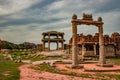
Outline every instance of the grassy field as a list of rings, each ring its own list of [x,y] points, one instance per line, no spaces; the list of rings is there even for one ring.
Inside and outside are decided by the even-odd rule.
[[[1,55],[3,53],[0,53],[0,80],[19,80],[20,76],[20,72],[18,68],[22,63],[15,63],[15,61],[8,60],[4,59],[6,58]],[[27,57],[27,53],[29,52],[24,53],[26,52],[23,53],[22,51],[17,52],[19,51],[10,53],[8,54],[15,55],[15,57],[20,56],[21,56],[22,59],[28,59],[32,61],[43,60],[51,58],[56,58],[54,59],[58,58],[61,58],[61,56],[57,56],[53,57],[49,56],[45,57],[41,56],[33,57]],[[26,54],[26,56],[23,56],[23,54]]]
[[[16,63],[12,61],[10,61],[4,60],[4,57],[2,56],[0,56],[0,80],[19,80],[20,76],[20,72],[18,68],[18,66],[22,63]]]
[[[18,68],[22,63],[16,63],[13,61],[7,60],[6,61],[4,57],[0,55],[0,80],[19,80],[20,76],[20,72]],[[67,75],[74,76],[83,77],[87,77],[92,78],[96,77],[100,79],[106,80],[111,79],[120,80],[120,75],[112,74],[113,75],[108,74],[104,74],[98,73],[94,75],[82,74],[70,73],[66,73],[66,71],[63,71],[63,73],[58,70],[57,70],[53,67],[52,67],[47,64],[42,64],[44,65],[39,65],[39,68],[37,68],[41,71],[45,71],[57,73]],[[20,51],[16,51],[18,52],[13,52],[9,54],[14,55],[16,56],[14,57],[21,56],[22,59],[27,59],[33,61],[43,60],[56,59],[62,58],[62,56],[53,56],[55,57],[51,56],[44,56],[42,55],[34,57],[28,57],[28,54],[33,54],[35,53],[31,53],[28,51],[25,52],[24,50],[24,52]],[[120,65],[120,58],[107,58],[107,61],[111,62],[115,64]]]

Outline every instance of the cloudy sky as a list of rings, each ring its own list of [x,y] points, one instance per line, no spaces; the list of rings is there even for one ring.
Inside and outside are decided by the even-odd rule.
[[[109,34],[110,36],[112,32],[119,32],[120,34],[120,0],[0,0],[0,38],[1,40],[5,40],[16,43],[31,42],[37,43],[41,43],[42,36],[41,34],[42,32],[51,31],[57,31],[64,32],[65,34],[66,43],[68,43],[69,39],[70,38],[72,34],[71,25],[71,18],[73,14],[77,14],[80,19],[82,18],[82,14],[84,13],[93,14],[94,20],[98,20],[97,19],[100,15],[103,19],[104,25],[104,34]],[[93,26],[89,26],[81,25],[82,26],[78,26],[78,33],[91,34],[89,33],[93,34],[97,32],[97,27]]]

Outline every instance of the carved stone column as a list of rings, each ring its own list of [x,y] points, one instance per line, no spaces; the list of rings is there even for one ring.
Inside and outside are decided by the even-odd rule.
[[[72,24],[72,42],[73,40],[72,45],[72,67],[77,67],[78,65],[78,59],[77,46],[77,26],[73,21]]]
[[[62,48],[64,51],[64,36],[62,34]]]
[[[59,50],[59,42],[57,40],[56,44],[57,42],[57,50]]]
[[[48,41],[48,49],[50,52],[50,41]]]
[[[96,50],[96,44],[93,45],[94,51],[94,55],[97,55]]]
[[[99,57],[99,63],[100,65],[105,64],[106,64],[105,58],[104,47],[104,42],[103,33],[103,29],[102,25],[98,25],[99,33],[99,54],[100,52]]]
[[[85,53],[85,44],[82,44],[82,61],[84,59]]]
[[[62,48],[64,51],[64,42],[62,40]]]
[[[45,51],[45,42],[43,40],[43,51]]]
[[[45,43],[44,38],[45,40],[45,34],[43,32],[43,46],[42,47],[44,52],[45,50]]]

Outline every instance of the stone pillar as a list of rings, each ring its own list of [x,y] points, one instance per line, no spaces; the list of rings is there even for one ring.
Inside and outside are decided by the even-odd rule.
[[[48,51],[50,51],[50,33],[48,33]]]
[[[43,51],[45,51],[45,42],[43,40]]]
[[[82,61],[84,59],[85,53],[85,44],[82,44]]]
[[[63,37],[64,33],[62,36],[62,48],[64,51],[64,35]]]
[[[62,40],[62,48],[64,51],[64,42]]]
[[[42,48],[43,46],[43,51],[45,51],[45,43],[44,38],[45,40],[45,34],[43,32],[43,44]]]
[[[48,49],[50,52],[50,41],[48,41]]]
[[[96,50],[96,44],[93,45],[94,49],[94,55],[96,56],[97,55]]]
[[[57,42],[57,51],[59,48],[59,42],[57,40],[56,44]]]
[[[103,33],[103,29],[102,25],[98,25],[99,33],[99,54],[100,52],[99,57],[99,64],[101,65],[106,64],[105,58],[104,47],[104,42]]]
[[[59,34],[57,34],[57,38],[59,38]]]
[[[45,34],[43,34],[43,39],[45,39]]]
[[[78,53],[77,48],[77,26],[74,21],[73,23],[72,21],[72,67],[77,67],[78,65],[78,54],[77,51]]]

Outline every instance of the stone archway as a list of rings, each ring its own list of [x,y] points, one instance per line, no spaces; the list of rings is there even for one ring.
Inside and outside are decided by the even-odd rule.
[[[103,26],[104,22],[103,24],[102,19],[100,16],[97,21],[94,21],[92,17],[92,14],[83,14],[83,18],[81,19],[77,19],[77,15],[74,14],[72,17],[72,22],[71,20],[72,24],[72,40],[73,38],[72,42],[73,40],[72,45],[72,67],[77,67],[78,65],[78,52],[77,48],[78,50],[77,39],[77,25],[84,25],[82,24],[87,25],[93,25],[97,27],[98,27],[99,37],[99,55],[100,53],[99,58],[99,65],[103,65],[106,64],[105,58],[104,54],[105,56],[104,51],[104,47],[103,32]]]
[[[50,45],[51,47],[50,43],[56,43],[57,47],[56,45],[56,50],[64,50],[64,40],[65,42],[64,37],[64,33],[63,32],[51,31],[47,31],[49,32],[44,32],[42,33],[43,37],[42,41],[43,43],[43,51],[50,51]],[[45,44],[48,43],[48,46],[46,48]],[[62,47],[59,46],[59,43],[61,43]]]

